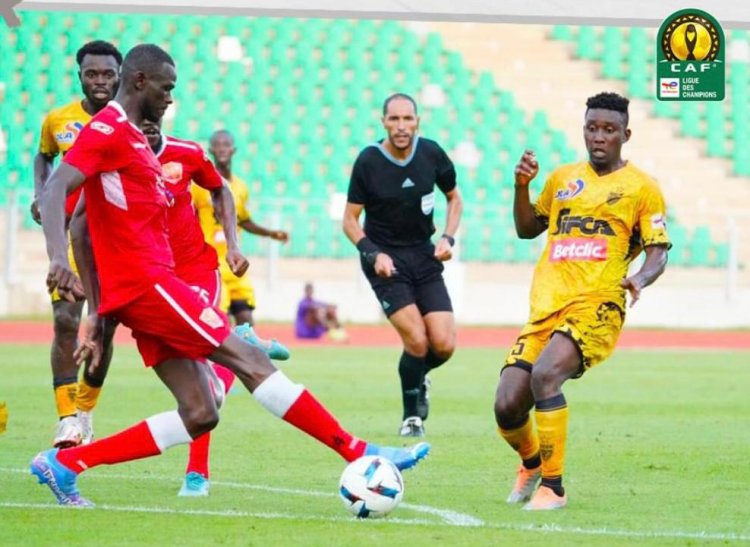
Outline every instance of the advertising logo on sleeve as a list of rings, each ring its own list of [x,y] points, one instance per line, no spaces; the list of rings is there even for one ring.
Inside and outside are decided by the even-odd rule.
[[[566,200],[571,199],[579,195],[583,191],[585,184],[582,179],[578,179],[574,181],[570,181],[566,183],[565,188],[558,190],[555,195],[555,199],[561,200]]]
[[[107,124],[97,120],[91,122],[90,125],[91,129],[99,132],[105,135],[111,135],[114,131],[113,127]]]
[[[55,134],[55,139],[58,143],[62,144],[66,144],[73,143],[84,126],[81,122],[70,122],[65,125],[63,130]]]
[[[666,220],[663,214],[656,214],[651,217],[651,225],[653,229],[666,229]]]

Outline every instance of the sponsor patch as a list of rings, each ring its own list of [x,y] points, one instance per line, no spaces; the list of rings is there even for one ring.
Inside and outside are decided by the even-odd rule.
[[[603,261],[607,259],[608,243],[606,239],[600,238],[565,238],[552,242],[550,247],[549,262],[574,261]]]
[[[97,131],[106,135],[110,135],[114,132],[114,128],[109,125],[99,121],[93,121],[89,124],[92,130]]]
[[[175,184],[179,183],[182,179],[183,175],[183,164],[179,162],[170,162],[162,165],[162,173],[163,179],[167,182],[171,184]]]
[[[680,98],[680,82],[679,78],[660,78],[659,83],[659,98]]]
[[[55,134],[55,140],[60,144],[65,144],[74,142],[83,127],[83,124],[79,122],[70,122],[65,125],[64,130],[60,132]]]
[[[218,329],[223,325],[223,321],[213,308],[207,306],[201,313],[199,317],[200,321],[214,329]]]
[[[561,200],[565,200],[570,199],[577,196],[584,190],[585,184],[582,179],[578,179],[575,181],[570,181],[566,183],[566,187],[557,191],[555,195],[555,199]]]

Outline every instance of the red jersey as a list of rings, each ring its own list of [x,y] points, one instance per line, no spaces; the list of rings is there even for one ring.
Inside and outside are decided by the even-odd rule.
[[[86,209],[94,254],[100,279],[101,293],[100,313],[105,314],[123,306],[153,288],[155,282],[174,273],[174,261],[167,235],[167,209],[169,204],[161,178],[162,167],[150,148],[144,134],[130,121],[119,103],[112,101],[82,129],[75,143],[62,160],[83,173],[87,177],[83,185],[86,197]]]
[[[191,279],[198,273],[216,269],[218,265],[217,252],[206,243],[195,211],[193,207],[190,189],[191,181],[208,190],[218,189],[223,185],[223,179],[198,143],[162,135],[162,145],[156,156],[162,166],[162,179],[171,205],[168,211],[169,242],[173,252],[178,278]]]

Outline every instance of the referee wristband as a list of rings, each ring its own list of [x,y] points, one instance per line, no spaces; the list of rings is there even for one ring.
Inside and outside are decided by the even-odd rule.
[[[454,237],[444,233],[441,237],[447,240],[451,247],[453,247],[455,244],[455,239]]]
[[[372,242],[368,237],[363,237],[356,245],[357,249],[359,250],[361,254],[370,265],[374,265],[377,255],[381,252],[378,246]]]

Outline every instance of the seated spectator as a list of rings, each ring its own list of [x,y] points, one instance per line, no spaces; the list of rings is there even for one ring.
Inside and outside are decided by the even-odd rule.
[[[313,286],[308,281],[304,288],[304,296],[299,302],[295,324],[295,331],[297,338],[308,339],[318,339],[327,333],[330,339],[336,341],[348,341],[348,336],[338,321],[336,305],[318,301],[313,298]]]

